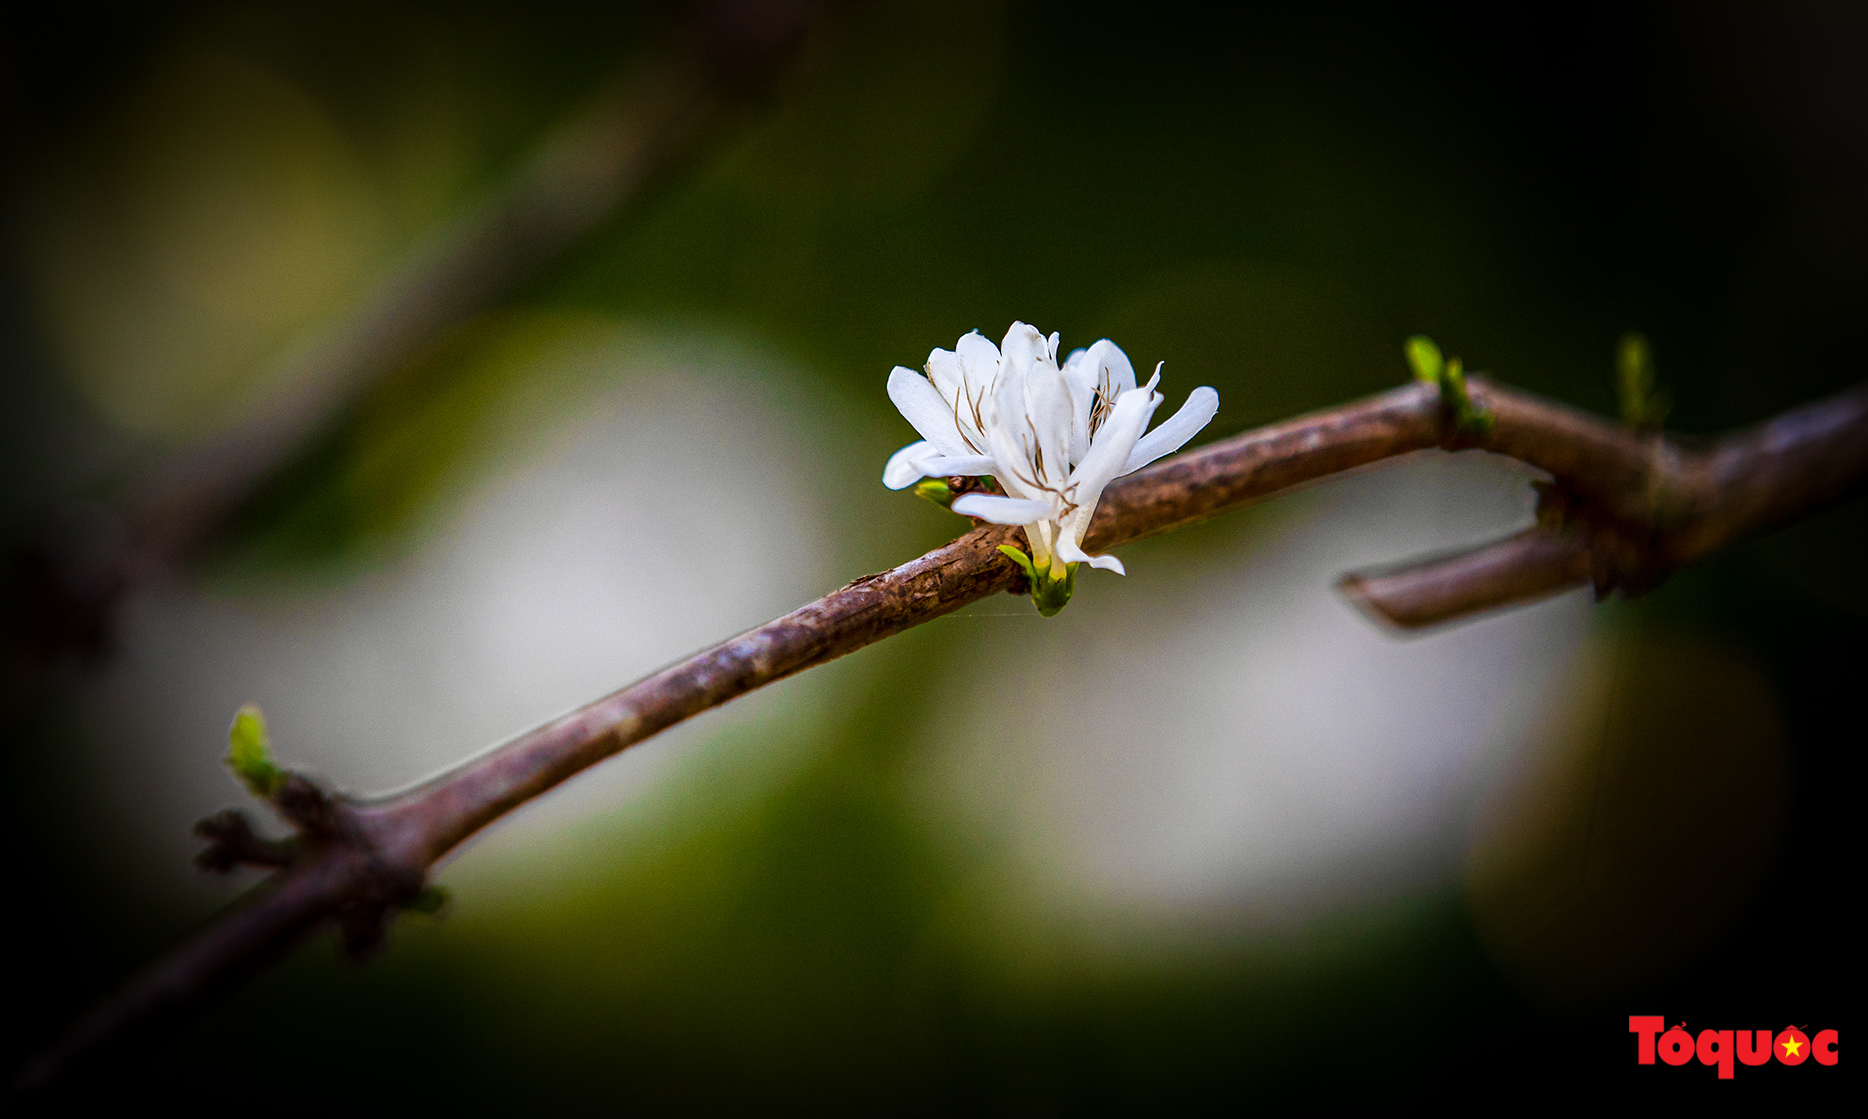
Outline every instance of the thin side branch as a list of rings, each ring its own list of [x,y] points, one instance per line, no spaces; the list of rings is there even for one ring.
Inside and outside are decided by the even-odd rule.
[[[1344,595],[1371,616],[1405,629],[1420,628],[1511,603],[1537,599],[1585,584],[1594,574],[1589,546],[1580,536],[1535,527],[1498,541],[1421,563],[1345,576],[1337,585]]]
[[[1473,444],[1548,471],[1554,481],[1541,486],[1537,528],[1460,554],[1345,577],[1340,587],[1358,606],[1387,622],[1410,630],[1593,583],[1599,600],[1615,589],[1643,594],[1677,568],[1846,497],[1868,476],[1868,385],[1799,409],[1699,448],[1689,448],[1657,433],[1643,433],[1473,378],[1472,398],[1493,415],[1493,431]]]
[[[1477,448],[1508,456],[1550,473],[1538,527],[1505,541],[1400,572],[1350,577],[1351,598],[1399,626],[1421,625],[1588,581],[1640,591],[1675,567],[1842,497],[1868,478],[1868,385],[1695,450],[1517,391],[1473,379],[1471,400],[1493,418],[1485,435],[1462,435],[1433,387],[1418,384],[1227,439],[1119,480],[1106,490],[1085,544],[1099,552],[1304,485],[1419,450]],[[508,742],[411,791],[373,802],[326,794],[295,778],[274,802],[302,828],[282,867],[265,885],[131,984],[28,1072],[42,1081],[101,1045],[201,1002],[267,963],[324,921],[337,921],[350,945],[366,945],[395,908],[413,902],[434,865],[490,822],[607,757],[704,710],[1002,591],[1023,591],[1023,574],[995,548],[1018,539],[1018,530],[983,524],[945,546],[892,570],[865,578]]]

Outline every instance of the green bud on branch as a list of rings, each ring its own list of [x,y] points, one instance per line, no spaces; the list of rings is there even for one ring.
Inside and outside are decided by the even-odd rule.
[[[1621,413],[1624,422],[1640,430],[1660,430],[1671,405],[1668,395],[1656,388],[1656,374],[1648,341],[1640,332],[1629,332],[1622,337],[1617,349],[1617,364]]]
[[[1417,380],[1430,384],[1440,384],[1444,364],[1441,352],[1432,339],[1424,335],[1413,335],[1405,343],[1405,354]]]
[[[927,479],[915,484],[912,492],[917,496],[934,503],[943,508],[949,508],[954,500],[956,495],[944,479]]]
[[[1424,335],[1415,335],[1408,339],[1404,348],[1407,359],[1418,381],[1437,385],[1445,411],[1450,416],[1455,433],[1482,438],[1492,430],[1493,417],[1472,402],[1464,375],[1462,359],[1455,357],[1447,360],[1432,339]]]
[[[256,704],[246,704],[237,712],[229,729],[229,752],[226,763],[255,796],[264,799],[270,798],[284,783],[288,774],[273,761],[264,714]]]

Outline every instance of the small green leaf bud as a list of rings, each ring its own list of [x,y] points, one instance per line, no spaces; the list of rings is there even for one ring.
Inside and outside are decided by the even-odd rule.
[[[1012,545],[998,545],[997,550],[1009,558],[1020,567],[1027,577],[1035,583],[1037,578],[1032,561],[1024,551]]]
[[[1639,429],[1656,430],[1661,427],[1670,408],[1670,401],[1665,393],[1656,389],[1656,376],[1649,345],[1645,336],[1637,332],[1629,332],[1622,337],[1617,349],[1619,392],[1622,417],[1626,423]]]
[[[263,713],[257,705],[247,704],[237,711],[229,731],[229,751],[227,764],[256,797],[270,798],[286,780],[287,773],[275,764],[271,755],[268,731]]]
[[[1444,415],[1450,417],[1454,431],[1464,435],[1483,436],[1492,429],[1493,415],[1474,405],[1470,397],[1461,358],[1445,358],[1436,343],[1426,335],[1414,335],[1406,341],[1404,352],[1417,380],[1438,386]]]
[[[1409,338],[1405,345],[1405,354],[1417,380],[1425,383],[1436,384],[1440,382],[1444,366],[1441,352],[1432,339],[1424,335],[1416,335]]]
[[[1446,362],[1441,375],[1442,398],[1452,410],[1455,429],[1461,433],[1481,437],[1489,433],[1493,425],[1494,417],[1474,404],[1470,397],[1461,359],[1456,357]]]

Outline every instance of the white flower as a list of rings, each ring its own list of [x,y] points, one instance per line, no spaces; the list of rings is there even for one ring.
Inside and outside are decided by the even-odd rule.
[[[1161,368],[1145,386],[1137,386],[1133,366],[1120,347],[1105,339],[1057,364],[1058,334],[1046,338],[1028,324],[1014,322],[999,348],[974,331],[959,339],[954,352],[935,348],[928,358],[926,377],[900,366],[891,371],[889,397],[924,438],[891,456],[883,480],[892,489],[902,489],[925,477],[990,474],[997,479],[1003,494],[967,493],[952,502],[954,511],[995,523],[1024,526],[1036,573],[1061,581],[1069,577],[1069,565],[1082,562],[1123,574],[1124,568],[1115,556],[1087,556],[1080,545],[1106,484],[1180,448],[1209,422],[1219,406],[1216,390],[1196,387],[1182,409],[1152,432],[1143,433],[1164,396],[1154,391]]]

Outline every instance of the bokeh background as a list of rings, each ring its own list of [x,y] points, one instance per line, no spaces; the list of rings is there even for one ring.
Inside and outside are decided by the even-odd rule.
[[[1,1045],[11,1068],[136,967],[250,886],[193,872],[191,822],[243,798],[219,762],[235,707],[264,705],[280,755],[358,793],[398,788],[689,652],[948,539],[962,523],[878,482],[882,461],[913,436],[882,391],[889,367],[1023,318],[1077,346],[1107,335],[1163,374],[1171,404],[1211,383],[1223,402],[1208,439],[1403,383],[1402,339],[1419,331],[1504,381],[1613,414],[1617,339],[1644,330],[1685,434],[1736,427],[1858,381],[1868,268],[1868,22],[1857,5],[1452,5],[1375,16],[1321,4],[1270,17],[1192,5],[874,2],[833,19],[770,92],[717,125],[590,236],[342,407],[191,559],[118,602],[103,639],[77,651],[33,644],[34,582],[10,592],[1,836],[10,880]],[[1680,574],[1644,600],[1593,605],[1583,591],[1408,639],[1378,629],[1331,591],[1342,571],[1500,536],[1530,518],[1528,474],[1498,459],[1432,453],[1126,549],[1127,579],[1091,572],[1055,621],[1003,596],[716,711],[617,758],[484,834],[440,872],[454,900],[440,918],[404,917],[384,954],[357,967],[320,937],[199,1021],[86,1073],[73,1094],[227,1107],[675,1110],[733,1107],[1077,1113],[1461,1092],[1505,1077],[1533,1090],[1709,1085],[1710,1069],[1634,1069],[1628,1014],[1730,1028],[1837,1027],[1849,1016],[1852,778],[1865,643],[1860,499]],[[3,494],[8,549],[67,554],[112,538],[114,505],[167,457],[248,422],[291,391],[289,357],[501,184],[592,93],[650,63],[684,8],[545,3],[219,4],[41,11],[0,45],[7,122]],[[1780,1093],[1830,1069],[1740,1069]]]

